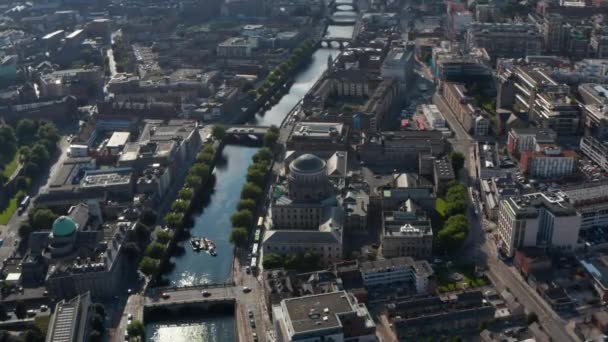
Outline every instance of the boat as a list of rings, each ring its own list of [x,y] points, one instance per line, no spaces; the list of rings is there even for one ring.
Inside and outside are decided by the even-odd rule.
[[[215,251],[215,247],[210,247],[209,249],[209,253],[210,255],[215,257],[216,255],[217,257],[217,252]]]
[[[191,245],[194,251],[199,251],[201,250],[201,246],[200,239],[198,238],[192,237],[190,243],[191,241]]]

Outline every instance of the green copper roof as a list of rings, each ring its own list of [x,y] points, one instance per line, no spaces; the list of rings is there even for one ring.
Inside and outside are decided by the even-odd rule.
[[[76,231],[77,227],[76,223],[69,217],[65,216],[61,216],[55,220],[53,224],[52,231],[53,235],[59,237],[64,236],[68,236],[72,234]]]

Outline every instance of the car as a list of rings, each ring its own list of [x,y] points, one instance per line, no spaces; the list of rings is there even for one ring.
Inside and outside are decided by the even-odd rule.
[[[130,294],[128,295],[132,294],[132,289],[129,288],[127,291],[127,294]]]
[[[166,293],[162,293],[162,295],[161,295],[163,299],[166,299],[170,298],[170,294],[165,292]]]
[[[27,310],[27,312],[26,312],[28,317],[32,317],[36,316],[37,312],[34,310]]]
[[[41,305],[40,308],[40,312],[45,312],[50,308],[46,305]]]
[[[248,293],[251,292],[251,288],[250,288],[246,286],[244,288],[243,286],[243,291],[244,293]]]
[[[210,297],[211,295],[212,294],[208,291],[205,290],[203,291],[202,292],[203,297]]]
[[[254,316],[254,315],[253,311],[249,310],[248,313],[249,318],[253,318]]]
[[[130,312],[127,317],[129,322],[130,321],[133,319],[133,316]]]
[[[256,326],[255,321],[254,319],[250,319],[250,326],[253,328],[257,327]]]
[[[249,274],[251,273],[251,268],[252,267],[248,266],[246,268],[246,273]]]
[[[0,239],[0,248],[3,244],[4,242],[4,239]]]
[[[257,342],[258,341],[258,337],[256,332],[253,332],[252,334],[252,338],[254,342]]]

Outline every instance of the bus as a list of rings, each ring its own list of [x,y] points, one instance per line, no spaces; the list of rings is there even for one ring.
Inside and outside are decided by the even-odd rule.
[[[26,210],[30,203],[31,198],[29,197],[31,196],[25,196],[21,201],[18,208],[18,214],[20,215]]]
[[[261,235],[261,230],[259,229],[258,228],[255,232],[254,238],[254,242],[257,243],[259,243]]]
[[[262,229],[264,222],[264,217],[262,216],[260,216],[258,220],[256,228],[257,227],[258,229]]]
[[[258,252],[259,245],[258,243],[254,243],[252,248],[251,255],[254,257],[256,257]]]
[[[250,267],[252,271],[255,271],[257,268],[257,257],[253,257],[251,261]]]

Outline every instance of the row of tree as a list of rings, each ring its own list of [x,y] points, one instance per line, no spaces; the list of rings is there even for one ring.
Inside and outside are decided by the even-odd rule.
[[[300,272],[307,272],[320,269],[323,267],[322,260],[320,254],[314,251],[309,251],[305,253],[301,253],[289,254],[284,256],[274,253],[265,254],[263,264],[264,269],[284,268],[290,270],[294,270]]]
[[[99,303],[97,303],[92,306],[92,313],[89,318],[90,330],[88,340],[90,342],[99,342],[103,341],[103,337],[105,329],[105,320],[106,314],[104,306]]]
[[[258,202],[262,197],[267,175],[273,160],[273,154],[271,149],[267,147],[262,147],[253,157],[253,162],[249,167],[247,173],[247,181],[242,189],[240,201],[237,208],[238,211],[232,215],[231,220],[233,228],[230,235],[230,241],[238,247],[244,247],[247,243],[249,233],[249,229],[253,226],[254,220],[254,214],[256,210]],[[276,127],[272,129],[278,131]]]
[[[251,90],[251,96],[264,96],[278,84],[284,83],[286,78],[291,75],[307,61],[314,51],[314,46],[312,40],[306,40],[293,50],[289,58],[285,61],[273,69],[256,90]]]
[[[443,251],[450,254],[458,251],[464,242],[469,231],[468,221],[465,215],[467,208],[467,190],[465,186],[457,181],[453,181],[448,185],[445,197],[443,199],[446,204],[446,219],[442,227],[438,232],[436,238],[437,243]]]
[[[18,122],[15,128],[7,125],[0,126],[0,160],[0,169],[4,169],[4,167],[14,159],[17,152],[19,156],[19,162],[24,165],[24,175],[17,180],[17,184],[20,189],[25,190],[29,187],[33,178],[37,176],[50,161],[57,148],[57,144],[61,138],[57,129],[53,123],[35,120],[23,119]]]
[[[196,195],[205,190],[205,186],[212,177],[212,163],[215,158],[216,151],[212,144],[205,144],[197,156],[196,160],[190,168],[185,178],[184,186],[178,193],[177,199],[172,204],[170,210],[164,217],[164,222],[167,227],[177,232],[184,229],[184,224],[185,218],[191,209],[192,201]],[[165,230],[160,230],[156,232],[155,241],[148,245],[144,252],[144,256],[140,262],[139,267],[142,272],[148,276],[157,275],[160,269],[161,261],[165,258],[167,251],[167,246],[176,234]]]

